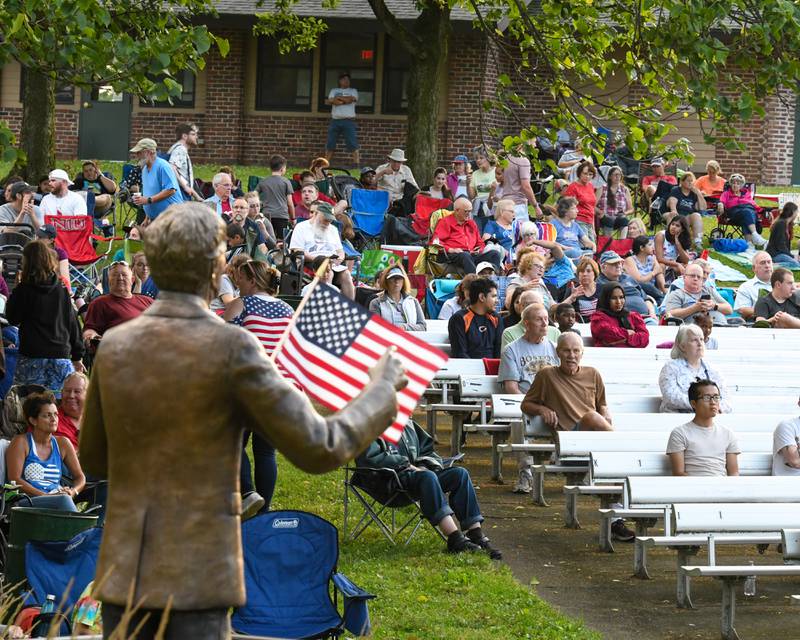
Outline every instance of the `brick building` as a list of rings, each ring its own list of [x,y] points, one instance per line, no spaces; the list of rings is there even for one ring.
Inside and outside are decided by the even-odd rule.
[[[89,95],[64,86],[57,95],[57,155],[64,158],[87,157],[126,159],[128,149],[139,137],[154,137],[164,150],[173,142],[175,124],[191,120],[201,128],[201,144],[193,153],[194,162],[265,164],[272,153],[284,153],[292,166],[304,166],[324,150],[330,111],[323,102],[341,69],[348,69],[360,94],[358,115],[363,164],[378,164],[392,147],[404,147],[406,123],[405,79],[408,73],[408,59],[401,47],[382,31],[366,0],[342,0],[336,10],[321,10],[318,0],[299,0],[296,11],[324,18],[329,27],[315,51],[279,56],[274,41],[252,35],[253,15],[257,10],[254,0],[219,0],[219,17],[208,21],[209,28],[230,41],[230,53],[223,59],[213,52],[199,75],[183,74],[184,94],[172,104],[148,104],[128,94],[117,94],[109,87],[101,87]],[[483,100],[492,95],[497,76],[508,69],[509,62],[499,59],[491,43],[471,26],[471,15],[457,8],[452,13],[453,34],[447,77],[442,79],[438,137],[441,164],[482,143],[493,144],[490,127],[512,133],[519,123],[480,108]],[[716,158],[726,172],[736,170],[757,181],[772,184],[800,183],[800,167],[794,165],[796,117],[794,95],[787,93],[767,101],[765,118],[753,118],[742,132],[747,151],[736,154],[703,142],[700,127],[694,119],[676,118],[679,129],[675,136],[690,138],[697,156],[694,168],[702,170],[707,159]],[[18,129],[21,118],[21,68],[14,62],[0,69],[0,116]],[[527,99],[526,120],[542,120],[552,103],[545,86],[521,91]],[[388,4],[398,18],[411,21],[416,15],[411,0],[391,0]],[[350,162],[342,147],[336,152],[343,165]]]

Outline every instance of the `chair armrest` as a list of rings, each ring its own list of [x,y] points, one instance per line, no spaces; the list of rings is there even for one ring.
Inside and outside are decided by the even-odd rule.
[[[332,577],[333,583],[336,589],[343,595],[348,598],[352,598],[362,600],[375,599],[377,596],[366,591],[356,585],[341,572],[335,572]]]

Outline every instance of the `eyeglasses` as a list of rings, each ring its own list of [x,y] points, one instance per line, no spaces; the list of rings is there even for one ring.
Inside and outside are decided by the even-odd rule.
[[[712,403],[718,403],[722,400],[720,395],[713,395],[705,394],[698,397],[698,400],[701,400],[705,402]]]
[[[691,274],[685,274],[684,276],[685,280],[686,278],[697,279],[705,279],[703,275]]]
[[[250,203],[248,206],[249,208],[254,209],[258,209],[260,208],[260,204],[258,203]]]

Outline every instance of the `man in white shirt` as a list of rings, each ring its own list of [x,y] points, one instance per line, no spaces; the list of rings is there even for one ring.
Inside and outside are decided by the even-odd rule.
[[[410,184],[418,188],[418,185],[410,168],[406,165],[407,159],[402,149],[393,149],[391,153],[387,156],[388,162],[377,167],[376,171],[376,175],[378,179],[378,188],[389,192],[391,201],[393,202],[402,198],[404,194],[405,183]]]
[[[197,126],[192,123],[182,123],[176,126],[177,141],[168,149],[169,161],[175,170],[184,200],[192,200],[201,201],[204,199],[194,190],[194,180],[193,167],[189,153],[190,149],[197,146],[199,133]]]
[[[780,422],[773,433],[773,453],[772,476],[800,476],[800,417],[795,417]]]
[[[43,197],[40,206],[44,215],[65,215],[69,216],[80,215],[88,215],[86,200],[76,192],[71,192],[68,187],[73,184],[65,170],[59,169],[49,172],[49,184],[52,191]]]
[[[720,412],[720,392],[716,383],[707,379],[694,381],[689,387],[688,392],[690,404],[695,412],[693,420],[674,429],[670,435],[666,451],[669,456],[673,476],[728,476],[739,475],[738,458],[741,450],[733,432],[723,426],[714,424],[714,419]]]
[[[741,284],[738,288],[734,303],[734,311],[738,311],[746,320],[754,319],[755,305],[759,298],[771,292],[772,288],[770,282],[773,271],[773,263],[771,255],[765,251],[757,251],[753,256],[752,261],[754,277]]]
[[[526,393],[539,370],[547,366],[558,366],[560,362],[554,345],[547,337],[549,324],[547,310],[543,304],[535,303],[523,308],[522,319],[526,332],[519,338],[510,343],[502,352],[498,373],[498,380],[503,386],[504,393],[513,394]]]
[[[360,163],[356,119],[356,105],[358,101],[358,91],[350,86],[350,75],[347,71],[340,73],[338,80],[338,87],[332,89],[324,103],[331,106],[331,121],[329,125],[328,136],[325,155],[329,162],[332,160],[339,138],[344,137],[346,148],[353,154],[353,167],[358,167]]]

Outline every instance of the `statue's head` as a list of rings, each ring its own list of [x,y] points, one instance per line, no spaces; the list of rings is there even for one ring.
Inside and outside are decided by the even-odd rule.
[[[208,299],[215,295],[219,278],[225,267],[226,233],[224,224],[220,216],[207,205],[200,203],[183,203],[171,206],[162,213],[146,228],[144,236],[144,249],[153,278],[160,290],[195,294]]]

